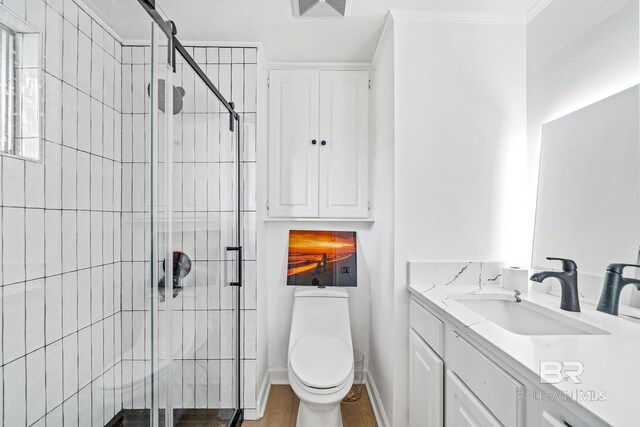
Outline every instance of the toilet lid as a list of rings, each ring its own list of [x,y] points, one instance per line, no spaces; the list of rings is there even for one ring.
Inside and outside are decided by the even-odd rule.
[[[293,372],[302,383],[312,388],[332,388],[341,385],[348,377],[353,367],[353,355],[351,350],[340,338],[328,336],[308,336],[300,340],[292,349],[290,361]]]

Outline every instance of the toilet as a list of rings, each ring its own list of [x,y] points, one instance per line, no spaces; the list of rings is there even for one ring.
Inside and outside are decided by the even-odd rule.
[[[343,427],[340,409],[340,403],[352,386],[354,378],[353,350],[348,303],[348,292],[342,288],[299,288],[295,290],[288,354],[288,376],[291,387],[300,400],[296,427]]]

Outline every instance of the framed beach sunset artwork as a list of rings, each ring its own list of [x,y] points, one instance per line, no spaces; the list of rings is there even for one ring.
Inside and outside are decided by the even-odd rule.
[[[287,286],[324,286],[353,287],[357,286],[357,257],[356,232],[342,231],[328,231],[290,230],[289,237],[287,275]]]

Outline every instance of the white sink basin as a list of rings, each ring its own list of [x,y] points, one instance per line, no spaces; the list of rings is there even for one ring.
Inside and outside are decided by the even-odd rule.
[[[512,296],[502,295],[460,295],[452,297],[454,300],[501,327],[513,333],[521,335],[607,335],[606,331],[524,300],[518,303]]]

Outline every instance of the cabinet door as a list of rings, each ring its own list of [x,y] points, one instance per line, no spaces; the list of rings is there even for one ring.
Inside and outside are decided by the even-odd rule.
[[[410,329],[410,356],[409,367],[410,371],[409,414],[409,427],[443,427],[443,380],[443,362],[433,350],[414,331]]]
[[[270,72],[269,99],[269,215],[277,217],[318,217],[318,151],[320,145],[318,139],[318,70],[274,70]]]
[[[447,427],[499,427],[502,425],[481,402],[451,370],[447,370],[446,376],[445,417]]]
[[[363,218],[368,216],[368,71],[320,71],[320,139],[326,143],[320,146],[320,217]]]

